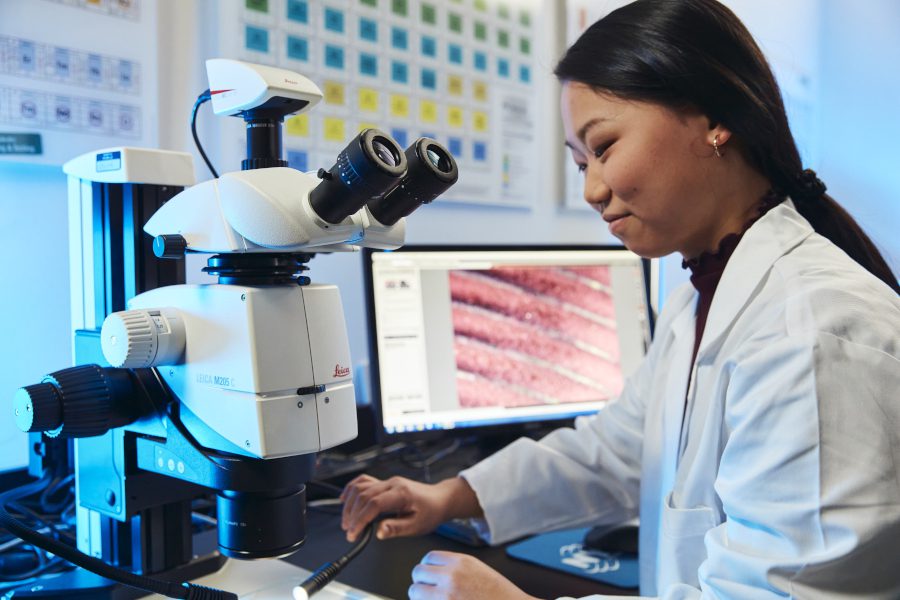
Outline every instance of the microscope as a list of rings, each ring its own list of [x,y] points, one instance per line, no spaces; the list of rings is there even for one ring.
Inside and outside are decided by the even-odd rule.
[[[458,173],[453,156],[435,140],[421,137],[404,152],[390,136],[376,129],[364,129],[342,150],[333,166],[313,174],[290,169],[281,157],[283,118],[312,109],[323,95],[313,82],[291,71],[223,59],[207,60],[211,104],[216,115],[239,116],[246,122],[247,156],[240,170],[186,188],[131,217],[135,238],[125,259],[109,262],[109,252],[96,248],[94,270],[113,290],[94,294],[96,325],[76,332],[76,366],[49,373],[41,382],[18,389],[14,399],[16,423],[23,431],[75,438],[75,469],[79,510],[77,537],[80,551],[131,572],[171,580],[195,578],[219,570],[227,559],[285,558],[305,543],[306,483],[312,478],[316,453],[357,437],[356,407],[348,340],[339,292],[336,286],[312,283],[304,273],[316,252],[354,251],[360,247],[395,249],[404,243],[405,217],[455,184]],[[198,560],[191,547],[190,504],[200,493],[215,493],[218,553]],[[210,255],[203,271],[218,279],[216,284],[185,284],[183,259],[190,252]],[[108,275],[130,258],[133,278]],[[85,159],[93,169],[116,153],[102,152]],[[140,149],[126,149],[119,161],[141,159]],[[123,238],[108,218],[105,240]],[[104,597],[137,597],[131,588]],[[155,257],[140,258],[141,249],[150,247]]]

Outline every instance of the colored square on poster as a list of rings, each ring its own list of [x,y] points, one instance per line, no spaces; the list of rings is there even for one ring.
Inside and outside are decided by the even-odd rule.
[[[509,32],[505,30],[497,30],[497,44],[502,48],[509,48],[510,43],[509,36]]]
[[[510,8],[507,2],[500,2],[498,5],[498,17],[505,19],[510,19]]]
[[[420,6],[420,17],[422,22],[429,25],[437,25],[437,9],[433,4],[427,3],[422,3]]]
[[[371,7],[376,8],[378,3],[378,0],[360,0],[360,4]]]
[[[308,3],[304,0],[287,0],[287,18],[292,21],[307,24],[309,19],[308,8]]]
[[[287,150],[287,159],[289,167],[303,172],[307,171],[309,167],[308,162],[308,156],[307,152],[301,151]]]
[[[408,140],[408,134],[407,130],[398,128],[393,128],[391,131],[391,135],[400,147],[406,147]]]
[[[474,5],[475,9],[481,12],[487,12],[488,8],[487,0],[474,0]]]
[[[429,36],[422,36],[420,46],[421,55],[433,58],[437,57],[437,43],[436,38]]]
[[[448,58],[449,62],[453,64],[462,65],[464,61],[463,58],[463,49],[461,45],[453,43],[449,43],[448,46]]]
[[[325,46],[324,60],[325,66],[336,69],[344,70],[344,51],[342,47],[329,44]]]
[[[437,122],[438,114],[437,104],[434,101],[422,100],[419,105],[420,111],[420,120],[426,123],[433,123]]]
[[[423,131],[420,137],[424,137],[426,138],[433,139],[437,142],[437,137],[436,133],[427,131]]]
[[[408,15],[408,0],[391,0],[391,9],[394,14],[404,17]]]
[[[463,144],[461,139],[456,137],[450,137],[448,140],[448,146],[447,148],[451,155],[458,159],[462,158],[463,152]]]
[[[482,142],[474,142],[473,147],[473,158],[477,161],[481,161],[483,162],[487,160],[487,147],[486,143]]]
[[[323,96],[326,103],[334,105],[345,105],[345,87],[342,83],[331,81],[326,81],[324,84]]]
[[[473,61],[475,69],[481,71],[486,72],[488,69],[488,58],[486,53],[477,51],[473,55]]]
[[[423,89],[436,90],[437,86],[437,75],[435,69],[423,68],[420,74],[420,84]]]
[[[488,132],[488,117],[486,112],[480,111],[474,111],[473,114],[473,129],[478,132]]]
[[[324,25],[326,30],[336,33],[344,33],[344,13],[337,9],[326,7],[324,11]]]
[[[364,17],[360,17],[359,22],[359,38],[366,41],[377,42],[378,38],[378,26],[377,21]]]
[[[285,120],[285,133],[290,136],[305,137],[309,137],[309,116],[305,114],[291,116]]]
[[[521,25],[526,27],[530,27],[531,23],[531,14],[528,10],[522,9],[519,14],[519,21]]]
[[[400,94],[395,94],[390,96],[390,112],[392,117],[401,118],[407,118],[409,115],[409,98]]]
[[[507,78],[510,76],[510,69],[509,60],[501,58],[497,60],[497,72],[500,77]]]
[[[369,88],[360,88],[358,91],[358,105],[360,110],[370,112],[378,111],[378,98],[379,94],[376,90]]]
[[[475,99],[479,101],[484,102],[488,100],[488,91],[487,84],[482,81],[477,81],[473,83],[473,95]]]
[[[531,44],[529,39],[522,37],[520,40],[519,48],[521,53],[525,55],[529,55],[531,50]]]
[[[456,75],[449,75],[448,78],[448,93],[453,96],[463,96],[463,77]]]
[[[246,49],[266,53],[269,51],[269,35],[267,30],[262,28],[247,25],[245,28],[245,45]]]
[[[359,122],[357,128],[357,133],[368,129],[378,129],[378,126],[376,124],[369,122]]]
[[[69,78],[71,71],[71,63],[69,50],[62,48],[56,48],[54,52],[54,73],[57,77],[64,78]]]
[[[88,79],[92,82],[98,83],[102,81],[103,76],[102,59],[99,55],[91,54],[88,57],[87,72],[88,70]],[[20,53],[20,63],[25,55]],[[267,33],[263,30],[259,30],[266,34],[266,41],[267,39]],[[33,55],[31,60],[33,61]],[[33,65],[33,62],[29,63]]]
[[[302,61],[309,61],[308,45],[308,41],[304,38],[289,35],[287,38],[287,54],[290,59]]]
[[[449,106],[447,109],[447,121],[450,126],[456,128],[462,128],[464,121],[464,113],[461,107],[455,106]]]
[[[463,19],[461,14],[453,12],[450,12],[448,16],[448,26],[451,31],[455,33],[462,34],[463,32]]]
[[[341,142],[345,141],[345,122],[343,119],[334,117],[326,117],[323,121],[324,128],[323,133],[324,139],[328,141]]]
[[[488,38],[487,25],[485,22],[477,21],[474,24],[474,35],[477,40],[481,41],[486,42]]]
[[[408,84],[408,64],[398,61],[391,61],[391,78],[394,83],[404,84]]]
[[[530,68],[525,65],[520,65],[519,70],[519,78],[522,83],[530,83],[531,79],[530,74]]]
[[[392,27],[391,32],[391,44],[393,48],[401,50],[408,50],[408,34],[407,30],[397,27]]]
[[[267,13],[269,9],[269,5],[268,0],[245,0],[245,6],[247,10],[251,10],[259,12]]]
[[[378,60],[376,55],[369,53],[359,53],[359,70],[360,74],[368,76],[377,77],[378,73]]]

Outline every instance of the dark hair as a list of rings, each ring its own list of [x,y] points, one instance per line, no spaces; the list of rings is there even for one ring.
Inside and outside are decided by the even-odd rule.
[[[714,123],[720,123],[731,130],[751,164],[767,177],[777,192],[790,195],[798,210],[811,224],[816,231],[829,239],[865,268],[898,292],[900,287],[890,268],[873,243],[849,214],[824,191],[824,187],[811,171],[803,171],[799,153],[789,126],[779,87],[763,54],[744,25],[729,9],[715,0],[638,0],[609,14],[589,27],[567,51],[555,68],[558,80],[578,82],[625,99],[656,103],[677,110],[691,108],[699,110]]]

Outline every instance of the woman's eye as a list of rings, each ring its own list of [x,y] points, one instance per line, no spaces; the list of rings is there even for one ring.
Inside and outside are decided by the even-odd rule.
[[[602,158],[603,156],[613,143],[611,142],[603,144],[596,147],[593,152],[594,157],[598,158]]]
[[[576,166],[579,173],[583,173],[585,172],[587,167],[586,163],[576,163]]]

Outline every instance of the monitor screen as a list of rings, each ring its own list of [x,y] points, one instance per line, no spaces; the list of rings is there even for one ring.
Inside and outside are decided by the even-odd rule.
[[[373,401],[383,434],[390,435],[561,420],[595,412],[620,393],[624,379],[638,367],[651,337],[646,262],[622,247],[464,247],[410,246],[388,252],[366,250],[364,258],[370,323]]]

